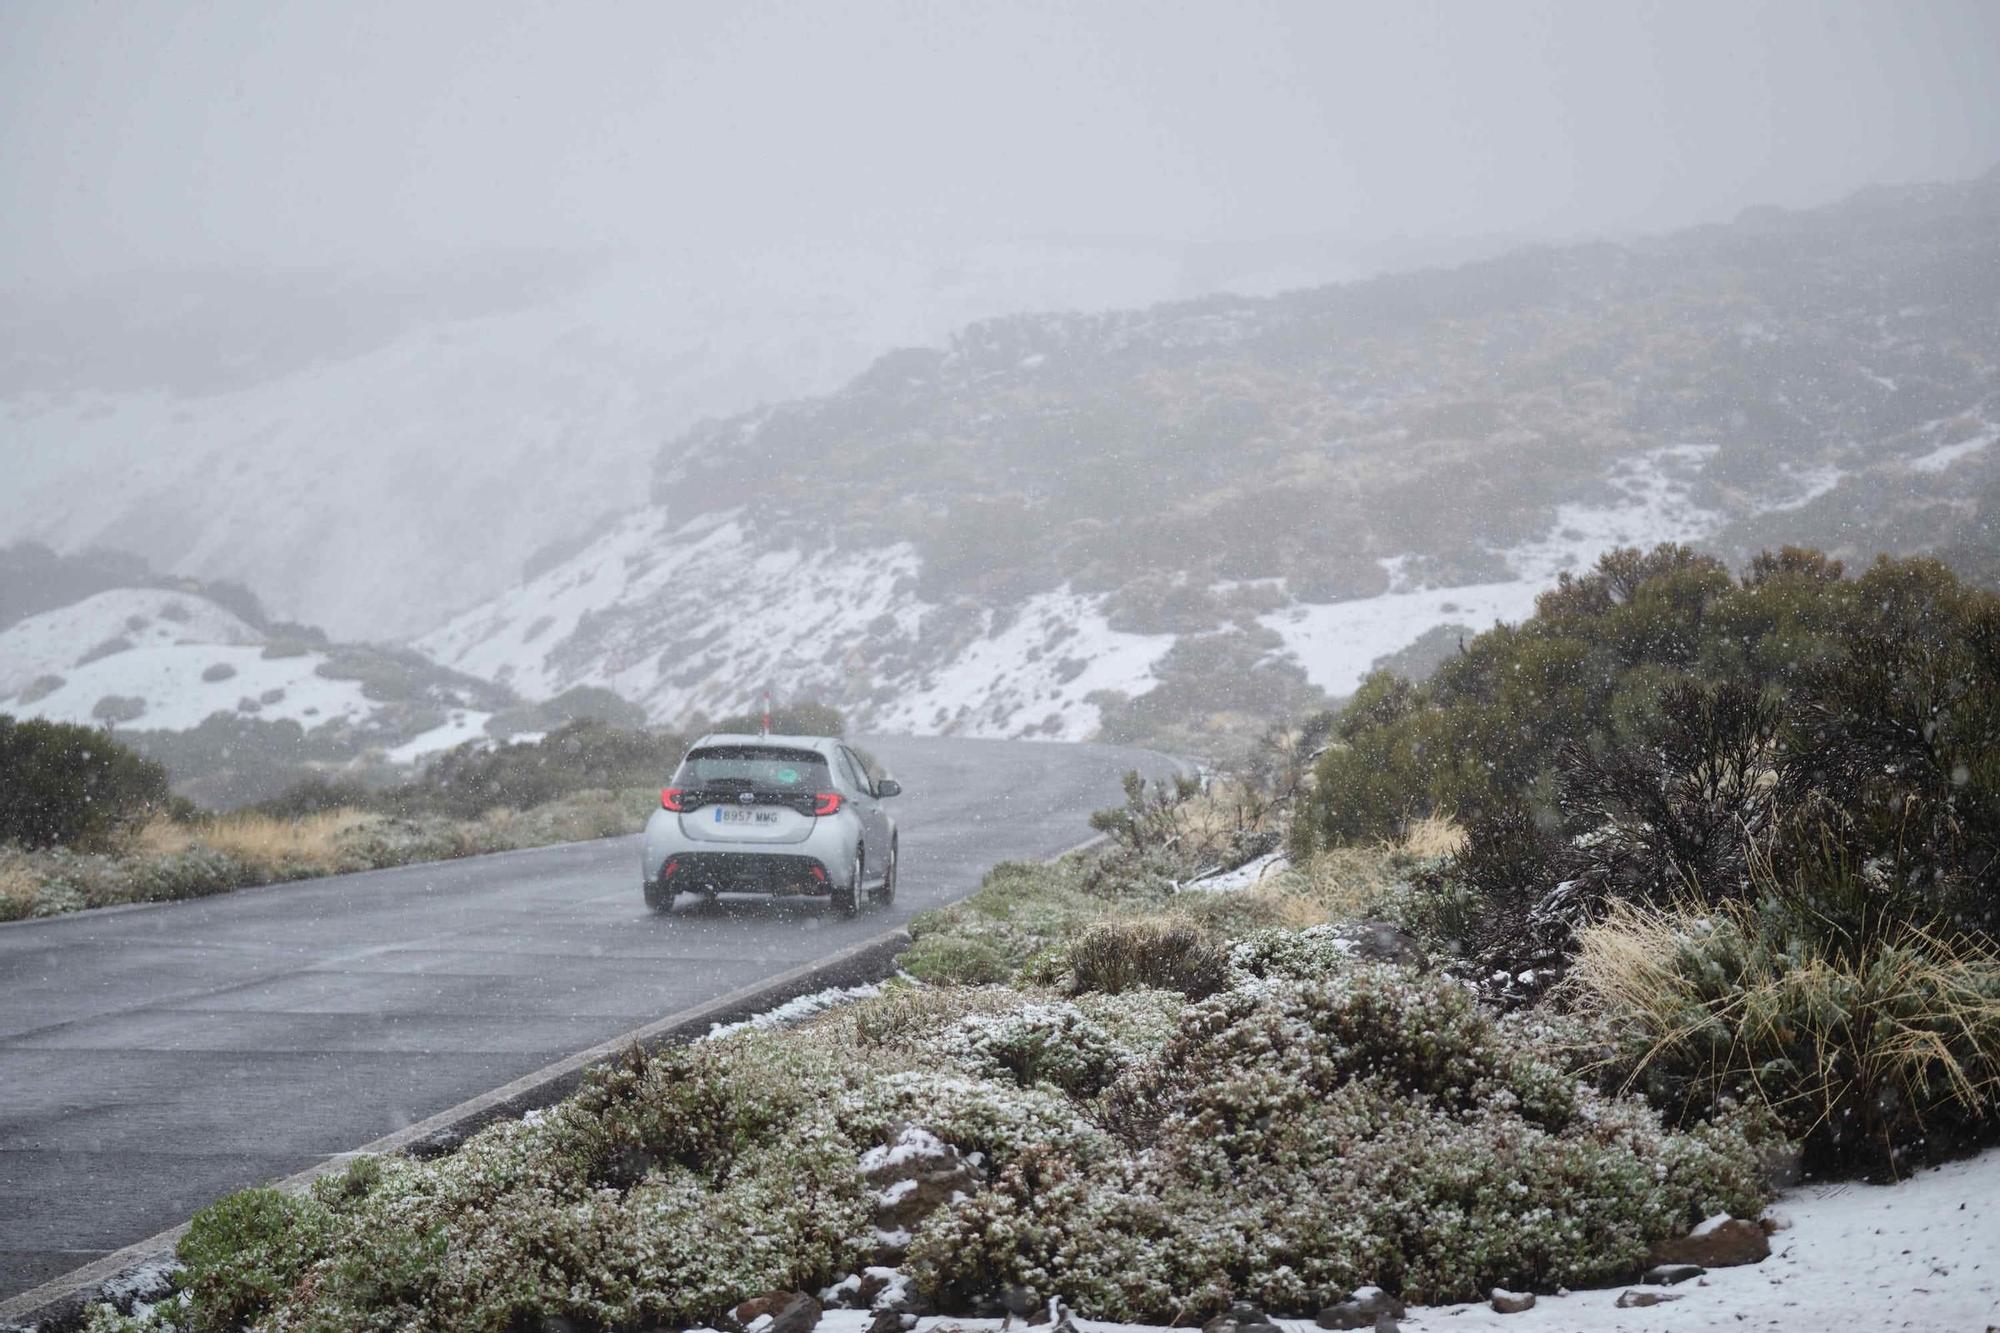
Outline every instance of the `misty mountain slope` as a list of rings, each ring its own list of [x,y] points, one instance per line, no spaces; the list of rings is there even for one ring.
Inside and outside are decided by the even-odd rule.
[[[1558,572],[1615,545],[1692,540],[1736,558],[1767,542],[1808,541],[1847,556],[1977,545],[1989,536],[2000,417],[2000,173],[1967,184],[1871,191],[1816,212],[1753,211],[1737,221],[1637,245],[1528,250],[1496,260],[1260,299],[1221,298],[1101,315],[1014,316],[971,325],[943,348],[886,355],[841,391],[699,426],[660,453],[654,508],[517,590],[420,641],[440,661],[542,691],[583,682],[613,685],[664,717],[739,705],[763,686],[835,699],[867,726],[988,734],[1157,736],[1349,691],[1371,664],[1437,626],[1519,618]]]
[[[519,582],[526,561],[642,498],[659,445],[704,416],[836,387],[888,347],[937,339],[968,319],[1039,305],[1155,300],[1179,291],[1184,259],[1164,249],[1049,245],[996,246],[957,256],[813,248],[749,258],[726,271],[680,272],[664,262],[528,256],[395,282],[339,275],[138,277],[75,295],[0,303],[0,448],[9,476],[0,493],[0,534],[74,552],[94,544],[133,552],[182,576],[243,581],[281,615],[323,625],[336,637],[382,639],[414,634]]]

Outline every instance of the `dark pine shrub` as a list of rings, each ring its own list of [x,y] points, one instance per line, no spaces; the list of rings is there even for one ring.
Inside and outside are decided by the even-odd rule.
[[[56,845],[89,847],[105,844],[171,804],[167,770],[115,741],[106,733],[83,726],[0,715],[0,838],[35,848]]]

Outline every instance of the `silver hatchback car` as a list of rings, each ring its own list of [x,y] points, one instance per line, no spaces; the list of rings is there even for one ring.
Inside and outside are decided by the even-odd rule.
[[[837,912],[853,914],[867,897],[884,904],[894,900],[897,876],[898,838],[896,825],[880,803],[901,791],[899,783],[875,772],[845,741],[826,737],[711,733],[692,744],[645,829],[642,852],[643,896],[651,909],[666,913],[681,894],[699,894],[711,900],[723,892],[825,896]]]

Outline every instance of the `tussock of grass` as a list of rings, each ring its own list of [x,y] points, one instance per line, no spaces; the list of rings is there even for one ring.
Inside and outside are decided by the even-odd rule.
[[[1858,1161],[1876,1173],[1898,1175],[1906,1158],[1938,1155],[1990,1133],[2000,1109],[2000,952],[1972,938],[1909,926],[1864,951],[1834,950],[1766,906],[1721,905],[1697,913],[1618,903],[1601,923],[1584,930],[1562,996],[1610,1035],[1611,1063],[1627,1087],[1642,1087],[1659,1102],[1698,1116],[1735,1097],[1754,1096],[1770,1105],[1821,1166]]]
[[[1453,855],[1463,849],[1467,841],[1467,834],[1464,828],[1449,818],[1435,814],[1422,817],[1412,822],[1395,845],[1403,854],[1416,859],[1425,860]]]
[[[1171,990],[1197,1000],[1221,990],[1227,985],[1229,961],[1226,946],[1211,933],[1186,916],[1171,915],[1105,920],[1087,927],[1064,951],[1071,993],[1117,994],[1136,989]]]

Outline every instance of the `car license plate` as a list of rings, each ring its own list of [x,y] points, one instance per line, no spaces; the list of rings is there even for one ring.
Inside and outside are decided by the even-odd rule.
[[[775,827],[779,822],[779,811],[772,809],[745,809],[718,806],[716,810],[715,821],[719,825],[757,827]]]

